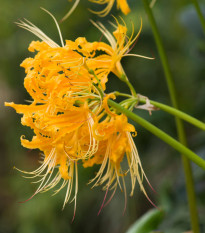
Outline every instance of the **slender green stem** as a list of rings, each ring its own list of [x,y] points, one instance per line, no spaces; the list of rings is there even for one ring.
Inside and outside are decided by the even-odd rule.
[[[120,77],[120,80],[126,83],[130,90],[132,94],[132,96],[136,97],[137,95],[137,94],[134,87],[133,86],[129,81],[124,71],[123,70],[124,74]]]
[[[116,91],[114,92],[113,92],[115,96],[121,96],[131,98],[133,97],[129,94],[123,93]]]
[[[151,100],[150,99],[150,103],[156,107],[157,107],[162,110],[171,114],[182,119],[199,128],[203,130],[205,130],[205,123],[204,123],[193,117],[177,109],[161,103]],[[139,102],[144,103],[146,103],[146,100],[143,98],[139,98]]]
[[[100,87],[100,89],[103,90],[101,83],[94,71],[92,69],[88,69],[88,72],[94,76],[97,81],[97,82]],[[101,90],[101,95],[102,93],[102,92]]]
[[[200,8],[199,4],[197,0],[192,0],[192,1],[194,5],[198,15],[201,22],[201,24],[203,29],[204,35],[205,33],[205,19]]]
[[[144,6],[150,22],[154,36],[158,50],[161,60],[165,74],[166,79],[172,104],[175,108],[178,108],[178,106],[175,88],[173,79],[171,73],[170,68],[163,44],[156,24],[155,19],[149,6],[148,0],[143,0]],[[188,199],[190,214],[191,219],[192,229],[194,233],[198,233],[200,232],[199,228],[199,224],[198,215],[196,204],[196,198],[193,179],[192,170],[190,163],[190,161],[184,156],[182,151],[182,158],[185,175],[186,183],[186,187]],[[179,140],[182,143],[186,146],[187,145],[184,127],[183,123],[180,119],[176,117],[176,123]]]
[[[161,103],[149,99],[150,104],[151,104],[156,107],[168,113],[180,118],[181,119],[203,130],[205,130],[205,123],[204,123],[193,117],[177,109]],[[130,99],[122,101],[124,102],[129,101],[129,103],[132,102],[136,104],[138,102],[142,103],[146,103],[147,100],[143,97],[140,97],[138,94],[138,97],[134,98],[131,95],[122,93],[116,91],[116,92],[113,93],[117,96],[129,97],[128,98]]]
[[[185,155],[186,157],[190,159],[199,166],[204,169],[205,169],[205,161],[189,149],[179,142],[161,130],[155,126],[144,119],[135,114],[129,110],[126,109],[119,104],[109,99],[108,98],[108,103],[111,107],[115,108],[118,112],[123,113],[129,118],[137,123],[152,133],[181,153]]]

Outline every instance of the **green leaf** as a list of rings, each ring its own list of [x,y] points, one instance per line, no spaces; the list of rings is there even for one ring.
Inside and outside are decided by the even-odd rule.
[[[152,209],[145,214],[139,219],[130,227],[126,233],[150,233],[154,230],[156,230],[158,226],[162,221],[164,216],[164,212],[160,210],[156,209]]]

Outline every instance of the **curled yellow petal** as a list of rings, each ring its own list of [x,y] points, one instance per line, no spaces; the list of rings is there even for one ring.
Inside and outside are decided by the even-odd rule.
[[[113,93],[109,93],[111,94],[106,95],[103,100],[103,106],[106,112],[111,116],[117,116],[117,114],[111,111],[107,103],[107,100],[110,99],[115,99],[116,97]]]

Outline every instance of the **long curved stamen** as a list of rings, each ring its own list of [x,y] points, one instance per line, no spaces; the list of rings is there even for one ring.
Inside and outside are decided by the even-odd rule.
[[[141,58],[153,60],[156,58],[150,57],[149,57],[137,54],[125,54],[121,57],[125,57],[132,56]]]
[[[60,37],[60,42],[61,40],[62,47],[64,47],[64,44],[61,31],[58,23],[55,17],[47,10],[41,7],[42,11],[43,10],[50,15],[53,19],[55,23]]]
[[[96,3],[101,5],[103,4],[107,4],[107,5],[104,9],[100,11],[96,11],[89,9],[89,11],[95,14],[97,14],[101,17],[104,17],[109,13],[113,6],[114,2],[114,0],[107,0],[103,1],[95,0],[90,0],[91,2]]]
[[[92,20],[90,20],[93,25],[99,29],[109,42],[112,48],[114,48],[116,44],[116,42],[113,36],[112,35],[106,28],[102,23],[98,22],[96,23]]]
[[[81,0],[75,0],[75,1],[72,7],[68,13],[61,19],[61,22],[65,21],[73,12],[76,8],[78,5],[80,1]]]
[[[23,19],[27,22],[22,21],[16,22],[17,25],[22,28],[28,31],[29,31],[35,35],[50,46],[50,47],[55,48],[59,47],[59,45],[57,44],[44,33],[37,27],[29,21],[27,19]]]

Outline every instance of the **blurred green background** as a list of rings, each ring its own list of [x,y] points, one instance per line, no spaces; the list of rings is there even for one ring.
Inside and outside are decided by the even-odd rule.
[[[64,201],[65,189],[57,195],[52,197],[52,191],[38,195],[26,203],[17,203],[29,198],[37,188],[37,184],[31,184],[30,180],[22,178],[21,173],[12,169],[14,165],[20,169],[30,171],[38,167],[39,151],[22,148],[20,142],[20,135],[32,136],[32,132],[20,124],[20,117],[13,109],[4,107],[4,102],[25,103],[25,100],[30,98],[23,87],[24,71],[19,65],[26,57],[34,56],[26,50],[30,42],[37,39],[34,35],[18,27],[13,23],[21,19],[26,18],[43,30],[50,37],[57,42],[59,42],[57,30],[51,17],[41,10],[40,6],[46,8],[59,20],[66,14],[72,4],[66,0],[37,0],[33,1],[25,0],[0,0],[0,109],[0,148],[1,152],[0,173],[0,233],[56,233],[60,232],[73,233],[123,233],[141,216],[153,207],[142,193],[137,186],[133,197],[128,197],[127,209],[123,216],[124,200],[124,195],[118,190],[110,204],[103,209],[99,216],[97,216],[105,193],[99,188],[90,189],[87,183],[97,168],[83,169],[80,164],[79,179],[79,188],[76,218],[71,224],[73,213],[73,203],[67,205],[63,211],[61,209]],[[181,110],[205,122],[205,40],[198,17],[190,1],[166,1],[158,0],[155,5],[154,12],[165,46],[177,89]],[[190,230],[189,215],[185,187],[184,177],[179,154],[167,145],[138,125],[134,125],[139,133],[135,140],[142,162],[145,171],[152,185],[158,193],[154,193],[145,183],[148,194],[155,204],[164,209],[166,213],[165,218],[158,228],[159,232],[172,233],[178,233]],[[137,92],[154,100],[170,105],[170,101],[162,68],[148,20],[140,0],[129,1],[132,11],[127,17],[123,17],[130,28],[130,21],[134,21],[136,33],[139,28],[141,17],[143,21],[142,32],[132,52],[148,56],[155,56],[156,60],[148,60],[131,57],[126,58],[122,61],[125,70],[130,80],[135,87]],[[86,37],[88,41],[98,41],[101,37],[101,33],[90,23],[89,19],[103,22],[109,29],[113,30],[108,21],[113,21],[112,17],[101,18],[88,12],[88,8],[99,10],[103,8],[85,0],[81,2],[70,18],[60,25],[64,39],[69,39],[73,40],[79,36]],[[205,172],[200,168],[193,165],[201,230],[205,233]],[[152,116],[142,110],[135,110],[136,113],[142,116],[175,138],[176,132],[174,118],[165,113],[160,111],[153,112]],[[205,159],[205,133],[185,123],[190,148]],[[111,75],[106,91],[118,90],[124,92],[128,92],[127,88],[118,80]],[[114,16],[120,16],[114,5],[112,12]],[[127,191],[130,191],[129,177],[127,177]],[[201,0],[201,6],[205,12],[205,3]]]

